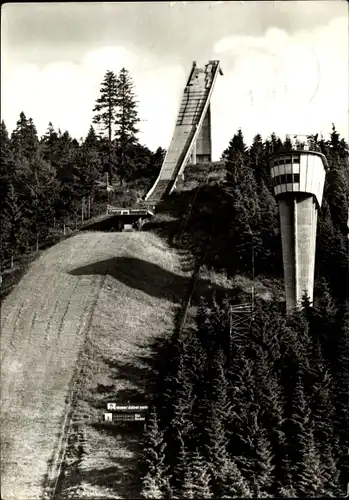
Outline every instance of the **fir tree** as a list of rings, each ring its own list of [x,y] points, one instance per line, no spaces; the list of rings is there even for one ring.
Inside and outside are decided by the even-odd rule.
[[[349,302],[347,301],[340,309],[338,313],[337,353],[337,363],[336,370],[334,374],[335,386],[335,429],[338,440],[338,467],[341,473],[341,484],[345,485],[349,483],[349,390]]]
[[[134,85],[131,77],[128,71],[123,67],[118,76],[118,94],[115,121],[116,127],[115,136],[117,140],[119,161],[118,172],[122,183],[126,176],[130,176],[132,171],[135,170],[136,166],[133,156],[133,150],[132,146],[138,142],[137,135],[139,131],[137,125],[140,121],[137,108],[138,104],[134,91]]]
[[[99,141],[94,128],[92,124],[89,129],[88,133],[84,141],[84,144],[87,148],[92,149],[98,149],[99,145]]]
[[[145,433],[144,460],[144,464],[146,472],[145,476],[143,480],[142,498],[163,498],[163,492],[166,468],[165,465],[165,456],[164,452],[166,444],[158,423],[157,413],[155,407],[151,407]]]
[[[178,364],[175,373],[167,380],[168,386],[166,390],[167,393],[166,397],[168,402],[166,419],[168,423],[167,439],[169,450],[175,485],[182,484],[184,479],[187,452],[189,437],[193,428],[193,424],[191,417],[193,402],[193,385],[185,363],[185,357],[182,348],[179,352]]]
[[[133,144],[137,142],[136,136],[139,131],[136,125],[140,122],[137,109],[138,103],[134,91],[134,85],[131,77],[128,71],[124,68],[122,68],[118,76],[118,92],[117,109],[115,121],[116,126],[117,126],[115,135],[121,148],[122,148],[127,144]]]
[[[256,457],[255,461],[256,471],[252,483],[252,489],[258,497],[261,496],[268,496],[271,488],[274,482],[274,478],[273,474],[275,466],[273,464],[273,457],[269,440],[268,440],[266,431],[261,427],[257,434],[255,442],[255,451]]]
[[[214,480],[215,484],[219,481],[220,474],[227,457],[227,453],[226,449],[227,443],[227,439],[224,425],[220,414],[214,402],[210,400],[210,405],[208,409],[207,420],[206,427],[205,425],[206,437],[204,447],[204,454],[211,474]]]
[[[197,449],[193,453],[188,454],[186,467],[183,484],[179,491],[179,498],[192,498],[190,499],[198,498],[203,499],[211,497],[210,480],[210,476],[208,472],[207,466],[202,456]]]
[[[143,485],[141,494],[141,498],[146,499],[163,499],[164,497],[162,492],[158,485],[157,479],[153,477],[150,473],[147,473],[145,477],[143,479]]]
[[[285,151],[288,151],[293,149],[292,141],[291,140],[289,136],[288,135],[283,143],[283,146],[282,146]]]
[[[39,143],[36,128],[31,118],[27,119],[24,113],[21,112],[19,120],[17,121],[16,128],[13,132],[11,136],[11,141],[14,151],[16,159],[25,159],[29,160],[34,159],[37,155]]]
[[[1,260],[3,260],[6,249],[9,245],[9,237],[11,230],[11,221],[9,215],[5,213],[5,207],[7,202],[10,202],[10,207],[12,204],[9,198],[14,196],[14,193],[10,194],[10,188],[13,189],[13,183],[11,188],[11,183],[13,182],[13,178],[15,165],[12,156],[11,145],[5,122],[2,120],[0,128],[0,205],[0,224],[1,228],[0,237],[0,250]]]
[[[43,151],[43,158],[49,161],[54,168],[58,171],[59,169],[59,161],[61,156],[60,153],[60,146],[58,133],[56,132],[52,122],[49,122],[47,131],[41,138],[41,143]]]
[[[253,139],[252,145],[249,149],[248,153],[250,158],[250,164],[254,172],[254,174],[258,184],[264,184],[270,186],[271,182],[271,178],[270,171],[268,164],[266,160],[266,156],[263,141],[261,135],[257,134]]]
[[[333,457],[334,455],[335,446],[332,446],[331,443],[322,443],[322,452],[320,453],[323,484],[323,487],[326,495],[330,497],[336,497],[340,495],[341,491],[339,478],[340,474],[337,464]]]
[[[227,459],[222,469],[219,483],[218,484],[219,498],[225,499],[229,499],[239,497],[251,497],[251,491],[246,480],[242,475],[233,459]]]
[[[244,141],[242,130],[238,128],[238,131],[233,137],[229,143],[228,148],[224,151],[222,155],[222,159],[228,162],[235,160],[239,157],[242,158],[247,151],[247,147]]]
[[[2,239],[5,235],[7,242],[7,246],[13,251],[17,249],[23,249],[27,236],[29,220],[24,217],[26,212],[23,202],[20,201],[12,183],[10,183],[4,206],[4,213],[3,211],[5,225],[1,227],[3,232]]]
[[[185,443],[183,435],[181,429],[176,429],[174,437],[174,444],[176,447],[176,456],[174,457],[175,461],[172,470],[173,470],[172,479],[175,491],[180,491],[184,484],[189,492],[188,481],[190,481],[189,461],[188,454],[188,449]]]
[[[93,123],[98,124],[102,132],[106,132],[109,143],[111,143],[113,135],[114,126],[116,118],[116,112],[119,102],[118,90],[119,88],[119,83],[115,74],[113,71],[107,70],[100,88],[100,97],[96,100],[96,104],[93,110],[94,114]]]
[[[249,413],[245,427],[244,437],[243,440],[244,444],[243,455],[235,458],[243,475],[248,481],[251,486],[251,492],[257,496],[268,496],[270,488],[273,486],[274,480],[273,473],[274,469],[273,460],[270,443],[265,430],[261,425],[258,408],[254,411]]]
[[[294,393],[293,404],[293,410],[291,418],[288,436],[289,442],[289,450],[292,466],[292,480],[296,486],[298,494],[302,496],[320,496],[325,494],[325,479],[322,471],[320,454],[316,447],[314,439],[313,426],[311,420],[311,412],[306,400],[301,380],[299,379]]]
[[[306,441],[302,443],[302,453],[301,462],[297,462],[297,471],[296,482],[299,495],[303,497],[320,497],[326,495],[325,486],[325,482],[319,454],[315,446],[312,430],[309,429]]]
[[[284,469],[284,475],[281,481],[278,481],[277,495],[282,497],[291,498],[297,497],[297,492],[293,481],[292,480],[292,473],[287,453],[286,452],[282,458]]]

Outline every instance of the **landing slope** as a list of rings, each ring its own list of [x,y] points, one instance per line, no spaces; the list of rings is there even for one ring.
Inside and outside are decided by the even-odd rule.
[[[66,399],[78,359],[83,359],[86,340],[92,331],[95,342],[99,342],[98,324],[102,335],[108,325],[115,330],[115,354],[132,350],[132,345],[146,336],[150,337],[171,323],[172,312],[186,280],[180,269],[180,257],[159,238],[151,233],[90,233],[79,234],[58,244],[47,251],[32,265],[17,287],[4,301],[1,312],[2,392],[1,396],[2,468],[1,495],[3,499],[30,500],[42,497],[43,482],[49,462],[56,448],[66,409]]]

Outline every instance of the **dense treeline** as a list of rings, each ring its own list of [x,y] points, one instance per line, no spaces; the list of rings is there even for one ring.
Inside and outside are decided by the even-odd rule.
[[[109,193],[109,201],[121,205],[134,204],[152,184],[162,163],[164,152],[160,147],[154,154],[145,146],[140,144],[136,136],[138,129],[134,126],[139,120],[137,112],[137,103],[132,90],[133,82],[127,71],[123,67],[118,78],[109,70],[101,86],[101,92],[94,109],[94,121],[99,129],[97,133],[92,124],[86,137],[79,142],[70,136],[69,132],[56,130],[51,122],[46,132],[40,139],[32,119],[21,113],[15,129],[10,136],[4,122],[1,123],[0,134],[1,150],[0,185],[0,264],[9,259],[10,255],[20,255],[32,249],[36,243],[45,241],[52,229],[81,219],[82,206],[87,207],[87,199],[91,208],[91,215],[98,213],[98,208],[105,210],[107,201],[106,180],[106,173],[109,172],[109,184],[113,178],[123,184],[123,188],[113,185],[113,191]],[[107,108],[107,115],[112,118],[105,128],[105,102],[112,105],[111,114]]]
[[[233,307],[237,299],[232,293],[224,298],[203,297],[197,311],[194,328],[179,335],[175,330],[169,341],[145,435],[142,494],[144,498],[230,498],[238,496],[337,496],[343,494],[349,479],[349,347],[348,260],[348,230],[347,226],[349,191],[348,146],[333,127],[329,140],[314,138],[329,162],[322,208],[319,214],[316,254],[316,287],[313,308],[305,296],[302,309],[286,316],[276,298],[266,303],[257,298],[254,313],[246,323],[237,322]],[[53,227],[80,215],[83,199],[90,198],[93,206],[107,203],[106,173],[113,192],[108,195],[119,204],[133,204],[153,183],[163,160],[164,151],[160,148],[154,153],[138,142],[139,120],[132,79],[123,67],[118,75],[109,70],[105,75],[95,107],[93,122],[86,137],[80,142],[49,124],[47,132],[39,139],[34,122],[22,112],[12,135],[1,123],[0,212],[0,263],[12,252],[25,253],[39,239],[45,239]],[[203,187],[191,209],[182,241],[198,258],[205,254],[205,263],[233,276],[238,274],[273,276],[282,279],[281,241],[278,231],[278,219],[267,160],[269,153],[291,146],[274,135],[265,141],[258,134],[248,149],[240,129],[234,136],[222,156],[225,163],[225,179]]]
[[[181,333],[175,330],[167,343],[157,388],[146,429],[143,466],[143,498],[218,498],[282,496],[289,497],[344,496],[349,479],[349,355],[348,232],[347,224],[349,191],[348,147],[333,127],[330,139],[317,141],[329,162],[322,209],[319,216],[317,243],[316,285],[314,305],[304,296],[302,308],[286,315],[276,296],[268,302],[256,298],[254,314],[237,315],[233,310],[237,299],[235,292],[227,293],[225,298],[214,296],[203,297],[196,313],[195,327]],[[271,152],[290,145],[273,135],[267,142],[257,135],[250,149],[245,146],[242,133],[238,131],[223,154],[226,164],[226,177],[223,183],[201,189],[183,240],[202,256],[205,244],[209,246],[206,262],[233,275],[238,273],[251,275],[252,264],[256,276],[282,275],[281,244],[269,170],[266,159]]]
[[[349,479],[348,446],[349,442],[349,310],[348,305],[336,309],[324,283],[321,299],[315,307],[310,309],[305,301],[303,312],[285,316],[274,302],[267,303],[257,300],[254,316],[249,325],[244,327],[234,319],[231,299],[216,301],[210,306],[203,300],[197,313],[195,330],[180,337],[174,333],[169,343],[169,351],[147,426],[144,461],[143,498],[231,498],[245,496],[258,496],[307,497],[343,495]]]
[[[220,184],[214,183],[202,187],[191,210],[181,238],[184,246],[189,247],[198,258],[206,251],[206,265],[226,271],[233,276],[237,274],[276,276],[280,279],[283,275],[279,218],[271,184],[270,170],[267,163],[267,156],[282,147],[288,147],[288,141],[283,142],[273,133],[269,139],[263,141],[260,135],[256,136],[248,149],[240,129],[234,136],[222,156],[225,161],[226,169],[225,179]],[[326,278],[335,297],[343,301],[348,289],[348,216],[349,180],[348,146],[333,127],[329,140],[317,140],[317,144],[328,159],[329,167],[326,177],[323,202],[318,219],[316,257],[316,283],[322,277]],[[187,213],[184,206],[183,219]]]

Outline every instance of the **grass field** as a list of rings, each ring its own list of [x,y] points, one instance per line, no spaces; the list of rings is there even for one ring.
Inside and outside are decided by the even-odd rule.
[[[113,233],[87,232],[75,236],[58,244],[45,252],[30,266],[29,270],[2,305],[1,323],[2,361],[2,400],[1,431],[2,477],[1,491],[3,499],[29,500],[42,497],[48,466],[53,457],[61,436],[62,424],[67,412],[67,397],[71,390],[73,395],[73,414],[62,478],[58,486],[61,498],[133,498],[139,489],[137,466],[139,460],[141,429],[131,432],[124,429],[117,431],[98,425],[107,396],[127,397],[147,395],[147,357],[152,339],[171,329],[176,308],[187,289],[189,277],[182,269],[182,257],[172,250],[158,237],[150,233]]]

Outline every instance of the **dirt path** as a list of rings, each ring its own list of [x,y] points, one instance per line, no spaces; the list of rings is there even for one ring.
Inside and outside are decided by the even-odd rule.
[[[42,497],[44,479],[59,439],[66,408],[66,398],[79,354],[85,359],[86,372],[80,382],[91,389],[96,385],[90,378],[100,372],[100,380],[106,379],[106,355],[118,362],[125,361],[142,337],[152,335],[168,325],[160,319],[171,310],[185,282],[179,275],[179,258],[173,253],[155,236],[147,233],[82,233],[57,245],[46,252],[33,264],[18,286],[4,301],[1,313],[2,390],[1,401],[2,464],[1,497],[5,500],[30,500]],[[91,436],[91,456],[85,452],[81,472],[86,472],[91,466],[99,468],[94,460],[100,453],[103,469],[106,464],[100,435],[98,449],[93,451],[97,441]],[[103,363],[98,361],[99,357],[91,355],[93,343],[100,346],[99,356],[105,358]],[[96,433],[95,428],[85,428],[82,433]],[[85,345],[89,346],[90,354],[80,351]]]

